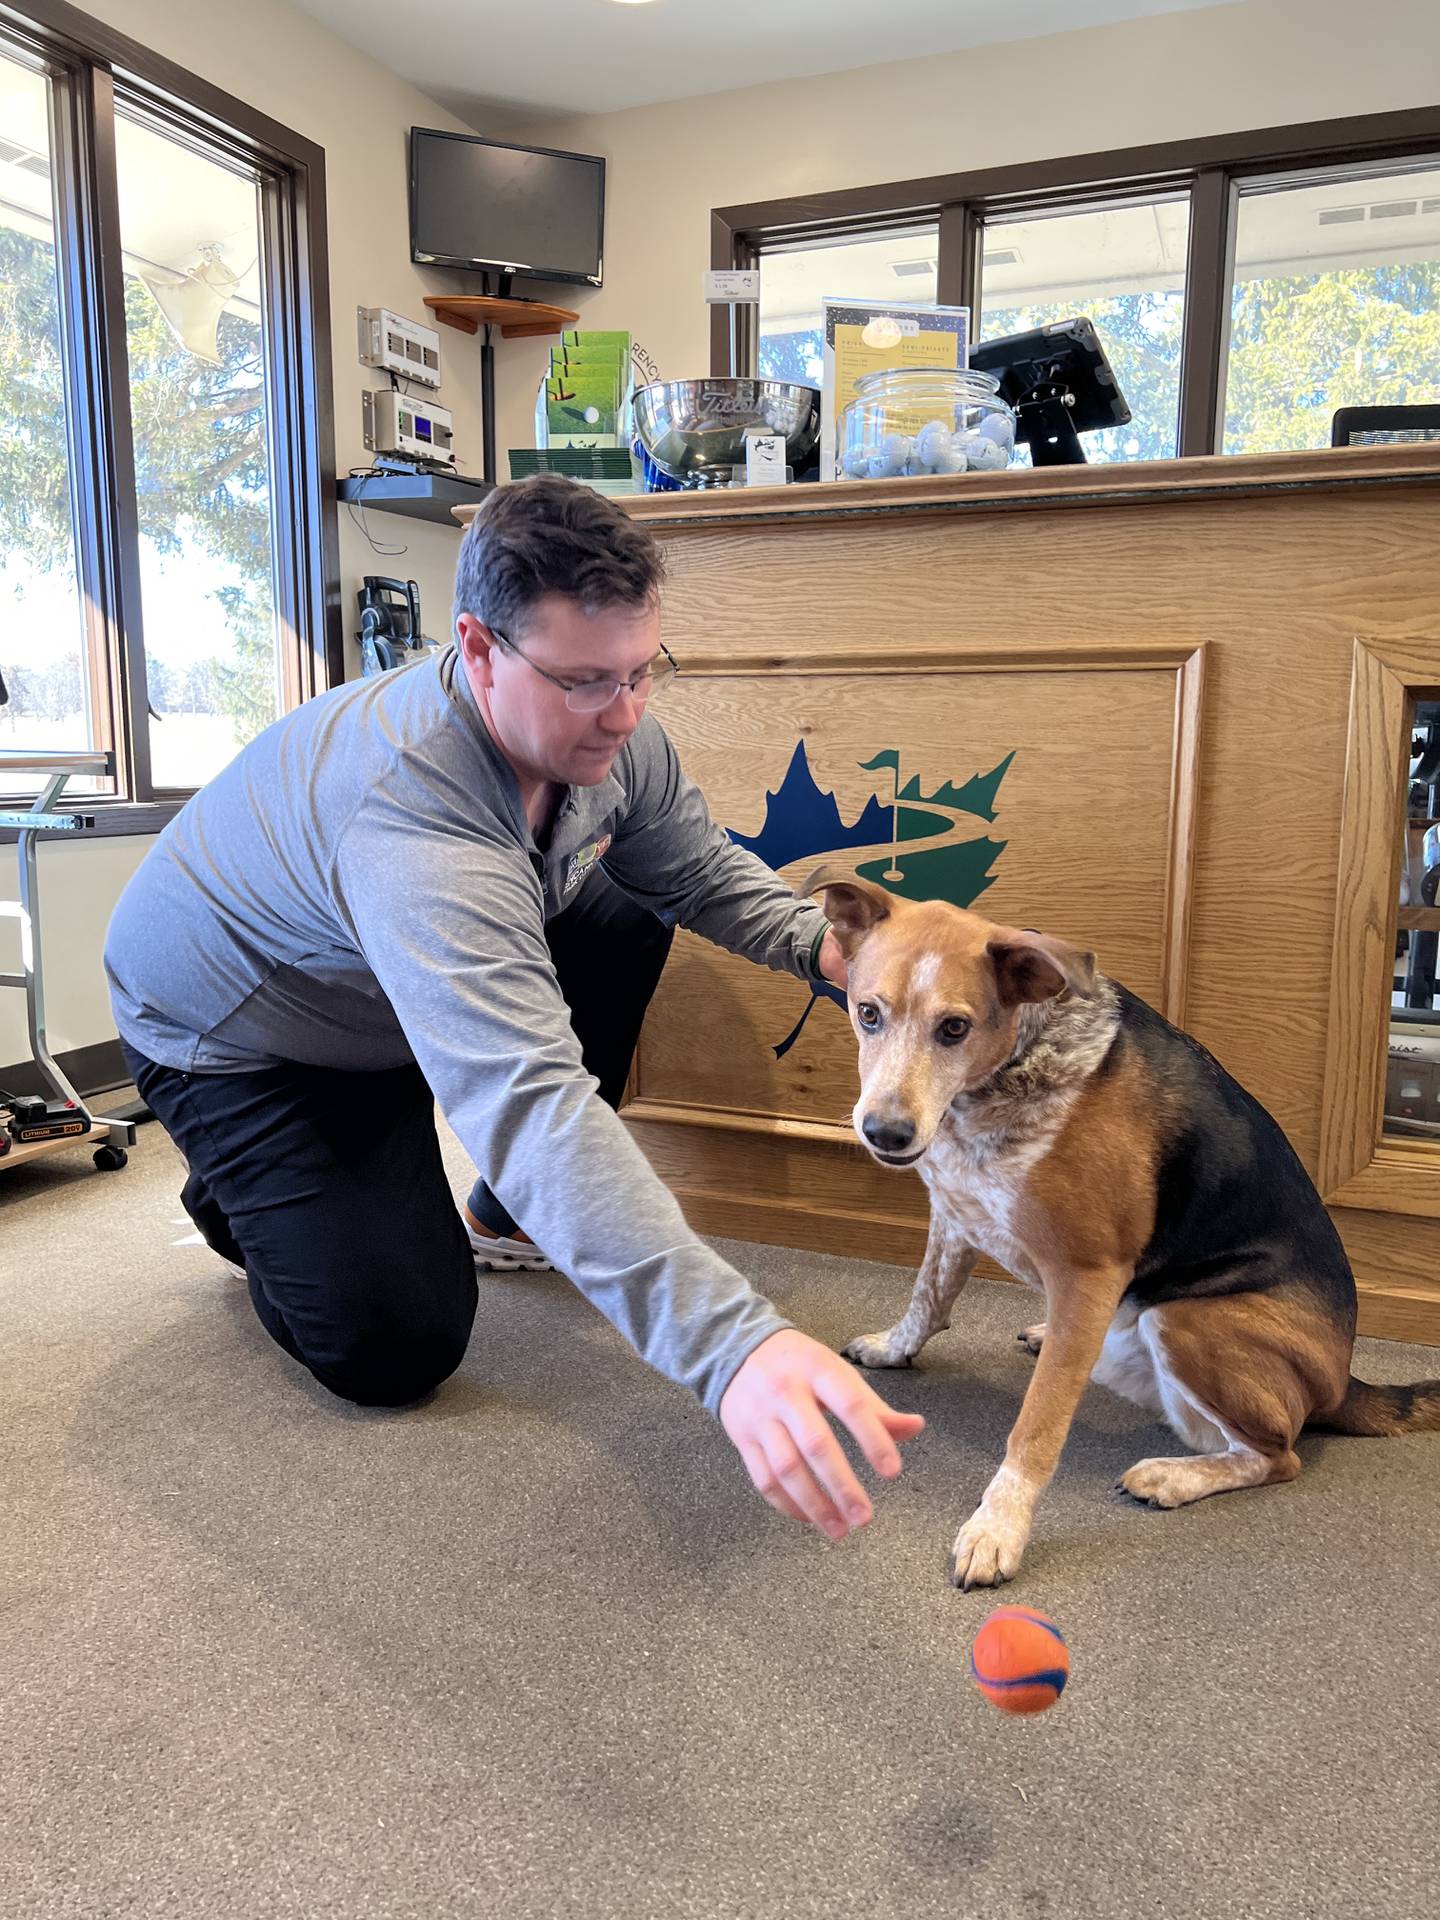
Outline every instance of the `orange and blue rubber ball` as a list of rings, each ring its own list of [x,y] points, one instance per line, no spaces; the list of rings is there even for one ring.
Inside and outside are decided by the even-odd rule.
[[[1012,1714],[1032,1714],[1054,1706],[1065,1686],[1069,1675],[1069,1651],[1062,1632],[1048,1616],[1032,1608],[1010,1605],[998,1608],[983,1622],[971,1646],[971,1673],[978,1688],[995,1707]]]

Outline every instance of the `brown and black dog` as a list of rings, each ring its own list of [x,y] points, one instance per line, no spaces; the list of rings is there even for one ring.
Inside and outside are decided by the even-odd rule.
[[[917,1168],[931,1195],[930,1239],[907,1312],[893,1328],[853,1340],[844,1354],[865,1367],[903,1367],[942,1328],[981,1251],[1046,1294],[1046,1321],[1021,1336],[1039,1358],[1001,1466],[954,1544],[950,1578],[966,1588],[1013,1578],[1022,1560],[1037,1498],[1054,1472],[1082,1392],[1091,1377],[1164,1418],[1194,1454],[1139,1461],[1119,1486],[1150,1506],[1175,1507],[1224,1490],[1291,1481],[1301,1470],[1294,1443],[1307,1424],[1357,1436],[1440,1430],[1440,1380],[1407,1387],[1371,1387],[1350,1375],[1357,1297],[1348,1258],[1316,1190],[1277,1123],[1201,1046],[1095,967],[1094,956],[1056,939],[1004,926],[941,902],[915,903],[828,868],[811,878],[847,961],[850,1016],[859,1040],[861,1092],[852,1117],[859,1137],[882,1165]]]

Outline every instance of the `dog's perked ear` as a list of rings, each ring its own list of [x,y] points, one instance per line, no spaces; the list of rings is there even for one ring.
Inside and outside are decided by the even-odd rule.
[[[1095,955],[1056,938],[1033,932],[1011,934],[989,941],[986,950],[995,967],[1000,1000],[1006,1007],[1052,999],[1067,990],[1086,998],[1095,991]]]
[[[833,866],[823,866],[812,873],[800,890],[803,898],[824,892],[823,908],[846,960],[874,926],[891,915],[894,898],[884,889]]]

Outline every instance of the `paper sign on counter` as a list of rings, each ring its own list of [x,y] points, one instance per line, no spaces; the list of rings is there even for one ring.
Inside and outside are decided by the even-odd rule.
[[[780,434],[762,434],[752,433],[745,436],[747,486],[786,483],[785,437]]]

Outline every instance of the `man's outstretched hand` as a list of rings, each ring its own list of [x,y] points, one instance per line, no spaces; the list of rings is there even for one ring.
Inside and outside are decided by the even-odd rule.
[[[842,1421],[875,1471],[888,1479],[898,1476],[902,1464],[897,1442],[913,1438],[924,1428],[923,1416],[893,1410],[851,1366],[826,1347],[798,1331],[790,1328],[771,1335],[747,1357],[732,1379],[720,1403],[719,1418],[760,1493],[778,1512],[813,1525],[836,1541],[874,1517],[872,1507],[826,1417],[827,1413]]]

